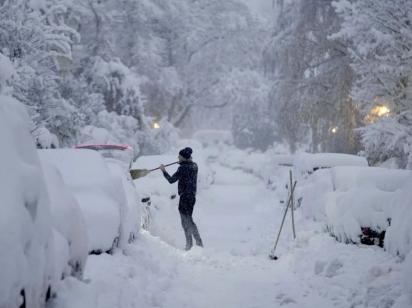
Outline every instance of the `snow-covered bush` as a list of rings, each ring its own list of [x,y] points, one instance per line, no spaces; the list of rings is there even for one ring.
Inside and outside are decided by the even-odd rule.
[[[196,131],[193,135],[193,139],[195,139],[202,143],[203,147],[216,146],[221,146],[225,145],[228,146],[233,145],[233,137],[231,132],[230,131],[220,130],[215,130],[212,129],[208,130],[200,130]]]
[[[392,158],[395,158],[400,168],[412,169],[412,111],[404,112],[398,115],[381,119],[375,123],[360,129],[362,144],[364,145],[366,154],[369,160],[374,164],[385,161]]]
[[[389,158],[394,157],[398,159],[402,168],[411,168],[411,154],[412,92],[412,59],[409,54],[412,47],[412,27],[410,11],[411,3],[407,0],[370,0],[356,1],[338,0],[333,3],[342,20],[341,28],[334,36],[345,40],[352,60],[352,68],[356,78],[352,90],[352,96],[358,103],[359,109],[364,116],[368,116],[373,109],[382,105],[387,108],[387,113],[383,116],[389,116],[376,122],[367,120],[366,126],[360,130],[364,147],[368,156],[373,163],[381,162]]]
[[[140,128],[138,121],[134,117],[123,115],[119,115],[114,112],[100,111],[92,121],[92,124],[83,127],[80,132],[79,139],[79,143],[94,144],[130,144],[134,149],[136,155],[154,154],[158,154],[167,152],[178,137],[177,130],[166,121],[160,121],[160,129],[153,129],[149,127],[149,119],[145,118],[146,123],[143,129]]]
[[[9,57],[13,62],[15,69],[15,78],[10,82],[11,94],[29,107],[28,110],[34,125],[33,131],[39,127],[45,127],[58,137],[63,144],[70,143],[75,138],[78,127],[81,123],[79,114],[70,98],[63,97],[60,87],[64,82],[62,77],[71,61],[72,53],[72,46],[78,38],[76,31],[66,25],[64,16],[67,12],[67,4],[62,1],[20,1],[3,1],[0,5],[0,52]]]
[[[9,58],[0,53],[0,93],[4,92],[8,81],[9,80],[13,77],[16,73],[15,69]]]
[[[50,209],[46,186],[33,140],[29,132],[30,121],[26,111],[20,103],[12,98],[0,95],[0,138],[2,145],[2,149],[0,153],[0,193],[1,197],[0,216],[0,262],[2,270],[0,277],[0,307],[20,307],[24,300],[26,307],[35,308],[43,307],[48,287],[54,284],[53,278],[59,275],[53,267],[54,260],[54,242],[52,232]]]
[[[110,61],[106,61],[101,58],[97,57],[90,73],[93,80],[93,86],[95,90],[103,95],[105,105],[108,112],[115,112],[119,115],[126,115],[134,117],[138,123],[140,129],[142,129],[146,123],[144,123],[143,104],[140,89],[141,80],[138,75],[134,73],[131,69],[126,66],[118,59],[114,59]]]

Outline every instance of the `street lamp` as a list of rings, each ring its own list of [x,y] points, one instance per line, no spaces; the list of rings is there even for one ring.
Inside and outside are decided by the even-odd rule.
[[[391,112],[390,108],[387,106],[383,104],[378,104],[373,107],[366,116],[365,118],[365,122],[368,123],[372,123],[376,122],[379,118],[385,117],[389,117]]]

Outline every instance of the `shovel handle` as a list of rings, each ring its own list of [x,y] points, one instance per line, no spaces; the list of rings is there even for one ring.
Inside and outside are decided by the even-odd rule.
[[[178,160],[177,162],[169,163],[171,164],[166,164],[165,167],[166,167],[177,164],[178,162],[179,164]],[[157,170],[161,169],[159,168],[161,167],[156,167],[158,168],[150,169],[149,172],[151,172]]]

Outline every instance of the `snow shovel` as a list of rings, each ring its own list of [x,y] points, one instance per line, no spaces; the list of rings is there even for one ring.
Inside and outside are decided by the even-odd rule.
[[[291,189],[291,193],[289,197],[288,201],[284,214],[279,231],[277,237],[274,247],[269,255],[269,258],[272,260],[277,260],[278,258],[275,254],[275,252],[280,236],[285,220],[289,207],[292,206],[292,201],[293,195],[297,182],[298,181],[295,181]]]
[[[131,169],[130,172],[132,179],[134,180],[145,176],[152,172],[160,169],[160,167],[156,167],[158,168],[150,169]],[[164,166],[167,167],[178,163],[180,162],[175,162],[171,163]]]

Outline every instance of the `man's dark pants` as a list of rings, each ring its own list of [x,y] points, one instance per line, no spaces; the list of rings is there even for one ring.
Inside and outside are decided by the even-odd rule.
[[[179,202],[179,212],[181,217],[182,227],[183,227],[186,239],[186,250],[189,250],[193,246],[193,242],[192,237],[193,236],[196,242],[196,245],[203,247],[203,244],[196,225],[193,220],[192,216],[193,210],[196,200],[195,194],[181,194]]]

